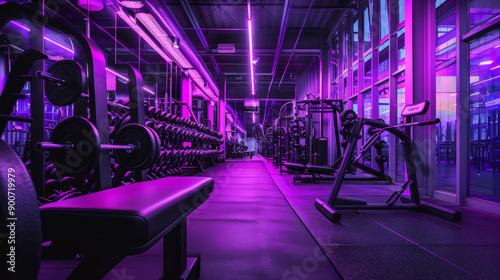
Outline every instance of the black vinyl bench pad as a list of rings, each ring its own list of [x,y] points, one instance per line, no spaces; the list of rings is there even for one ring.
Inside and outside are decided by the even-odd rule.
[[[180,219],[186,216],[208,198],[214,186],[213,179],[204,177],[170,177],[162,179],[136,183],[102,191],[46,205],[40,207],[43,236],[45,240],[85,243],[111,243],[125,248],[148,243],[160,234],[164,234],[164,230]]]
[[[286,162],[285,167],[290,170],[301,171],[306,171],[307,167],[306,165],[295,163],[287,163]]]

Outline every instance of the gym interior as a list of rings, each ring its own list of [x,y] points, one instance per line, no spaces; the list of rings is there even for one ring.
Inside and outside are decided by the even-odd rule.
[[[175,279],[285,279],[500,279],[500,92],[500,1],[493,0],[232,0],[4,0],[0,2],[0,221],[0,279],[106,279],[110,280]]]

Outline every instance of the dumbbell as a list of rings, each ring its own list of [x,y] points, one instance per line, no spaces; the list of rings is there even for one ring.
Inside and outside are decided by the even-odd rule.
[[[388,160],[387,156],[383,155],[378,155],[375,157],[375,161],[380,164],[386,163]]]
[[[375,142],[373,146],[377,149],[383,149],[387,144],[384,140],[380,140],[376,142]]]
[[[343,148],[347,148],[348,144],[348,140],[343,140],[341,143],[341,145]]]
[[[46,178],[51,179],[57,179],[58,177],[57,169],[56,168],[53,164],[48,164],[46,168]]]

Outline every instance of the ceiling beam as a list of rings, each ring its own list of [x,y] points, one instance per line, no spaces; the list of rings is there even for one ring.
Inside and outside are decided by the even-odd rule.
[[[188,28],[183,28],[183,30],[190,30],[213,31],[223,31],[234,32],[246,31],[249,29],[245,28],[227,28],[207,27],[201,28],[195,29],[197,28],[186,27]],[[318,32],[323,30],[320,28],[309,28],[306,30],[310,31],[314,31]],[[270,30],[256,30],[256,32],[274,32],[276,31]],[[301,29],[297,28],[288,28],[289,31],[298,31]]]
[[[188,0],[180,0],[181,4],[191,23],[195,29],[196,32],[204,48],[209,48],[208,42],[204,36],[203,32],[199,29],[200,27],[199,23],[192,9]],[[221,72],[219,67],[215,59],[211,54],[209,58],[218,76],[219,76]]]
[[[205,6],[210,7],[247,7],[247,3],[190,3],[191,6],[196,7],[201,7]],[[353,5],[334,5],[336,6],[330,5],[317,5],[310,8],[312,10],[350,10],[356,7]],[[283,3],[252,3],[252,6],[261,7],[283,6]],[[308,10],[310,6],[306,5],[295,5],[290,7],[295,10]],[[166,3],[169,5],[181,5],[178,3]]]
[[[279,55],[290,54],[293,52],[294,55],[301,55],[312,56],[320,54],[320,48],[316,49],[282,49]],[[203,51],[198,51],[199,56],[206,55],[211,55],[232,56],[239,56],[237,55],[247,56],[250,52],[246,49],[238,49],[233,53],[218,53],[217,49],[213,49],[209,51],[205,50]],[[254,55],[261,55],[265,56],[270,55],[275,56],[276,49],[254,49]]]

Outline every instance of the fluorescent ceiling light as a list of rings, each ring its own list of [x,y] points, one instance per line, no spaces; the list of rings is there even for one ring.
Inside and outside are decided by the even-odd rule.
[[[489,61],[484,61],[479,63],[479,65],[488,65],[493,63],[493,61],[491,60],[487,60]]]
[[[143,7],[144,5],[145,4],[140,1],[134,1],[127,0],[123,1],[119,1],[120,5],[121,5],[127,8],[134,9],[139,9]]]
[[[117,14],[144,40],[164,59],[168,62],[169,62],[173,61],[167,55],[142,29],[137,25],[135,21],[122,11],[118,11]]]

